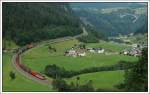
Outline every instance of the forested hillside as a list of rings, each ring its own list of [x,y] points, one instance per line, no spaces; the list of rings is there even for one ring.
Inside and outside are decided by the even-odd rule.
[[[16,44],[20,45],[24,45],[29,43],[44,40],[51,39],[59,37],[69,36],[73,36],[82,33],[82,29],[81,29],[79,20],[74,14],[70,7],[67,3],[3,3],[2,7],[2,16],[3,22],[2,20],[3,28],[3,40],[13,40]]]
[[[134,34],[139,34],[139,33],[143,34],[144,33],[148,33],[148,21],[144,24],[143,24],[141,28],[137,30]]]
[[[105,40],[106,42],[107,38],[103,33],[88,25],[86,26],[87,25],[83,26],[86,28],[88,35],[86,36],[82,36],[77,39],[80,41],[86,43],[98,43],[100,39],[101,40]]]
[[[141,28],[142,30],[142,32],[147,32],[146,27],[147,29],[147,19],[148,21],[147,10],[146,5],[140,6],[139,7],[135,6],[136,7],[132,6],[133,7],[128,6],[128,8],[126,7],[118,7],[118,6],[111,8],[99,8],[95,7],[87,8],[85,8],[89,6],[87,5],[80,7],[73,7],[74,10],[77,16],[79,16],[82,21],[87,25],[89,25],[96,29],[96,30],[101,32],[105,34],[107,36],[117,36],[121,34],[124,35],[137,32],[141,32]],[[77,5],[80,6],[80,5],[81,4]],[[113,3],[112,5],[114,5]],[[136,5],[135,3],[134,5]]]

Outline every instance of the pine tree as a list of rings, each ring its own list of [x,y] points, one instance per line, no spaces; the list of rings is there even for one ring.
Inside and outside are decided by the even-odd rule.
[[[125,89],[128,91],[147,91],[148,87],[148,50],[146,47],[144,50],[143,48],[142,55],[137,63],[133,69],[129,70],[128,69],[125,73]]]

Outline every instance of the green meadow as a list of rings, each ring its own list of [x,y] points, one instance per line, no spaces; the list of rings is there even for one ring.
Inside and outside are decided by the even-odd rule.
[[[107,66],[111,65],[116,64],[120,61],[129,61],[133,62],[138,60],[138,58],[130,56],[118,55],[113,55],[97,54],[87,53],[85,57],[70,57],[64,56],[64,52],[68,49],[69,49],[75,45],[80,43],[78,40],[74,39],[72,40],[68,40],[61,42],[50,44],[52,43],[46,44],[47,43],[38,46],[27,51],[22,55],[22,63],[23,63],[31,69],[42,73],[46,65],[52,64],[56,64],[57,66],[65,68],[66,70],[70,70],[77,71],[86,68],[101,66]],[[42,85],[31,80],[30,80],[22,75],[18,72],[16,70],[12,65],[11,61],[12,59],[13,53],[7,52],[8,53],[3,53],[3,91],[54,91],[52,88],[45,85]],[[93,85],[96,89],[100,88],[101,89],[107,89],[109,90],[120,91],[114,86],[124,81],[124,71],[112,71],[106,72],[108,71],[104,71],[102,72],[88,73],[86,74],[78,75],[80,78],[80,84],[83,84],[92,79]],[[126,47],[128,46],[114,44],[110,42],[108,43],[104,42],[96,43],[86,44],[87,47],[101,47],[105,49],[109,49],[115,51],[120,51]],[[12,81],[9,76],[10,71],[11,71],[15,72],[16,78]],[[76,76],[71,78],[65,79],[68,83],[77,81],[76,80]],[[50,45],[57,50],[55,51],[57,52],[49,51],[48,46]]]
[[[97,54],[87,53],[85,57],[70,57],[64,56],[64,52],[72,47],[76,44],[80,44],[79,43],[76,39],[72,40],[67,40],[67,41],[50,44],[46,44],[33,48],[26,52],[22,55],[22,62],[27,66],[34,70],[38,71],[42,73],[46,65],[52,64],[56,64],[57,66],[65,68],[66,70],[70,70],[77,71],[86,68],[101,66],[107,66],[116,64],[120,61],[128,61],[133,62],[138,60],[138,58],[136,57],[121,55],[113,55]],[[105,89],[112,91],[122,91],[118,89],[114,86],[124,81],[124,71],[110,71],[108,72],[106,71],[102,72],[88,73],[86,74],[78,75],[80,78],[80,84],[83,84],[90,80],[94,81],[93,82],[93,86],[98,89],[98,88],[106,90]],[[124,45],[114,44],[110,42],[109,43],[103,42],[98,43],[86,44],[88,48],[89,47],[101,47],[105,49],[109,49],[118,52],[129,46]],[[73,81],[74,83],[76,80],[76,76],[71,78],[65,79],[69,83]],[[48,45],[50,45],[55,48],[56,48],[56,52],[50,51],[49,52]]]
[[[90,80],[92,80],[93,85],[96,89],[100,89],[112,91],[122,91],[118,89],[117,90],[116,85],[117,85],[123,82],[124,80],[124,71],[119,70],[117,71],[107,71],[99,72],[84,74],[77,76],[67,79],[65,79],[68,83],[72,83],[70,82],[76,83],[77,80],[75,79],[78,77],[80,77],[79,84],[84,84],[88,82]]]
[[[118,52],[124,50],[125,48],[129,48],[130,47],[124,44],[121,44],[112,42],[100,41],[100,43],[88,43],[87,46],[90,47],[97,47],[106,48],[104,49]]]
[[[9,92],[22,91],[52,91],[52,87],[49,87],[45,85],[43,85],[39,83],[37,83],[29,79],[22,75],[18,72],[16,70],[12,64],[12,60],[11,62],[13,54],[11,53],[3,53],[3,59],[2,57],[3,61],[2,59],[3,63],[2,65],[3,69],[3,73],[1,74],[3,74],[2,78],[3,76],[3,80],[2,83],[3,81],[3,86],[2,90],[5,91]],[[11,71],[15,72],[16,78],[13,80],[12,81],[9,75],[10,71]]]
[[[120,55],[111,55],[99,54],[95,54],[87,53],[85,57],[70,57],[64,56],[64,52],[68,49],[72,47],[73,47],[74,44],[78,44],[80,43],[76,40],[70,40],[62,42],[59,43],[51,44],[52,47],[56,48],[56,50],[58,51],[54,52],[49,51],[48,46],[49,45],[44,45],[34,48],[31,50],[26,52],[23,56],[22,60],[24,64],[25,64],[32,69],[37,71],[42,72],[44,70],[45,66],[51,64],[55,64],[60,67],[64,67],[67,70],[80,70],[86,68],[99,66],[103,66],[112,65],[118,63],[118,62],[123,60],[124,61],[129,61],[133,62],[137,60],[137,58],[136,57]]]

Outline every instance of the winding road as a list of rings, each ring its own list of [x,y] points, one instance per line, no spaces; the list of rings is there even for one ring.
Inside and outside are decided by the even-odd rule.
[[[16,59],[18,56],[19,60],[19,61],[22,65],[21,60],[21,55],[25,53],[27,51],[31,50],[32,48],[27,50],[26,49],[24,53],[22,50],[24,47],[20,48],[20,49],[17,53],[13,55],[12,62],[12,64],[18,72],[27,78],[34,81],[39,83],[42,84],[46,85],[51,86],[52,80],[53,79],[49,79],[47,76],[46,79],[43,80],[36,77],[32,75],[30,74],[32,73],[28,73],[28,72],[23,70],[18,64]],[[83,29],[83,33],[72,37],[68,36],[70,37],[66,37],[54,39],[49,40],[38,43],[35,44],[37,45],[33,47],[41,46],[40,45],[48,43],[48,44],[51,43],[55,43],[62,42],[67,40],[71,40],[78,37],[85,36],[88,34],[84,27],[81,29]],[[20,55],[19,52],[22,51],[22,52]]]
[[[122,18],[128,15],[129,16],[131,16],[135,18],[132,22],[134,23],[138,20],[138,16],[134,14],[126,13],[124,14],[120,14],[120,18]]]

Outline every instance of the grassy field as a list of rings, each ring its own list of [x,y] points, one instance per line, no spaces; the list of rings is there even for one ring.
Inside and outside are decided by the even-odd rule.
[[[112,55],[96,54],[86,53],[88,54],[84,57],[79,57],[73,58],[75,57],[70,57],[64,56],[64,52],[72,47],[76,44],[80,44],[79,43],[78,41],[74,39],[75,40],[69,40],[62,42],[50,44],[44,44],[37,47],[33,48],[26,52],[22,55],[22,62],[33,70],[40,71],[38,72],[43,72],[44,69],[46,65],[52,64],[56,64],[58,66],[63,67],[67,70],[73,70],[75,71],[80,70],[86,68],[98,66],[106,66],[115,64],[120,61],[122,60],[127,61],[136,61],[139,59],[138,58],[130,56],[118,55]],[[81,84],[85,83],[89,80],[92,80],[93,82],[94,87],[97,88],[113,90],[118,91],[118,90],[114,85],[121,83],[123,80],[124,71],[111,71],[109,72],[100,72],[85,74],[79,75],[80,77]],[[25,78],[16,72],[17,76],[17,77],[12,84],[13,85],[18,82],[24,81],[23,82],[25,83],[21,85],[18,83],[16,86],[16,90],[20,90],[35,91],[37,90],[42,91],[51,91],[52,89],[45,86],[39,85]],[[99,42],[101,43],[86,44],[88,48],[89,47],[101,47],[115,51],[119,51],[125,48],[127,46],[115,44],[113,46],[113,43]],[[13,69],[9,68],[5,68],[6,75],[3,76],[6,78],[3,83],[7,83],[3,86],[8,90],[10,88],[11,88],[9,83],[10,81],[9,75],[9,71]],[[56,48],[56,52],[50,51],[49,52],[48,45],[50,45],[54,48]],[[68,83],[72,81],[76,81],[76,77],[74,77],[72,78],[67,79],[67,80]],[[8,55],[6,55],[4,59],[6,61],[4,62],[8,62]],[[22,88],[20,87],[23,85],[27,85],[26,87]],[[7,66],[12,67],[8,65],[3,65],[4,67]],[[26,83],[30,83],[28,84],[24,84]],[[32,86],[30,85],[29,84],[32,84]],[[15,86],[14,89],[12,90],[15,90]]]
[[[51,64],[55,64],[61,67],[63,67],[67,70],[80,70],[86,68],[98,66],[103,66],[112,65],[117,63],[122,60],[127,61],[135,61],[138,59],[135,57],[120,55],[112,55],[96,54],[92,54],[88,53],[85,57],[79,57],[73,58],[75,57],[70,57],[64,56],[64,51],[65,53],[66,49],[71,48],[73,45],[78,43],[78,41],[76,40],[70,40],[68,41],[52,44],[51,45],[51,46],[56,48],[57,52],[49,52],[48,47],[47,45],[40,46],[29,51],[24,54],[22,59],[23,63],[30,67],[32,69],[41,72],[43,71],[46,65]],[[93,43],[92,45],[94,45]]]
[[[90,80],[92,80],[93,86],[97,89],[99,88],[104,90],[117,91],[122,91],[118,89],[114,86],[117,85],[123,82],[124,80],[124,71],[120,71],[120,70],[118,71],[110,71],[106,72],[108,71],[101,72],[91,73],[79,75],[78,77],[80,77],[79,84],[81,85],[86,83]],[[77,79],[76,81],[77,76],[67,79],[64,79],[69,83],[73,82],[76,83]]]
[[[119,44],[111,42],[100,41],[100,43],[91,43],[87,44],[87,47],[100,47],[105,49],[109,49],[110,50],[119,52],[125,49],[126,48],[130,47],[129,46],[121,44]]]
[[[3,91],[8,91],[6,92],[11,91],[11,92],[14,91],[12,92],[17,91],[52,91],[52,87],[49,87],[45,85],[42,85],[33,81],[28,79],[22,75],[18,72],[16,70],[12,65],[11,61],[12,57],[13,54],[11,53],[3,53],[3,66],[2,64],[3,70]],[[16,78],[13,80],[11,80],[9,75],[10,71],[11,71],[15,72]]]

